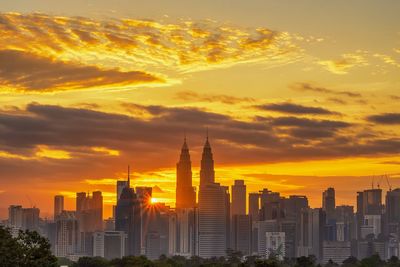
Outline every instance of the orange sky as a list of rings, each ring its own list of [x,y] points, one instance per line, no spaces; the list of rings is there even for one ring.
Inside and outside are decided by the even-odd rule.
[[[81,1],[17,0],[0,4],[0,218],[5,217],[9,204],[35,205],[41,208],[43,216],[51,216],[54,194],[67,195],[67,208],[73,209],[75,192],[103,190],[105,202],[105,216],[109,216],[115,199],[115,180],[126,178],[126,165],[133,166],[136,185],[158,186],[155,198],[173,204],[175,192],[175,167],[185,131],[187,136],[193,163],[194,185],[198,184],[198,169],[205,133],[208,127],[216,165],[216,180],[230,186],[234,179],[245,179],[249,192],[268,188],[286,195],[295,194],[307,195],[312,206],[321,206],[321,193],[326,187],[335,186],[338,204],[355,204],[356,191],[371,187],[372,179],[386,191],[389,185],[380,176],[388,173],[393,188],[399,187],[400,169],[400,39],[398,10],[400,3],[389,1],[380,2],[365,0],[318,3],[306,0],[293,2],[285,1],[201,1],[182,4],[178,1],[150,1],[133,5],[129,0],[107,1],[89,1],[83,6]]]

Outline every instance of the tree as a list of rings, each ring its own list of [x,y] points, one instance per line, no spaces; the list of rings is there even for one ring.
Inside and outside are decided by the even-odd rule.
[[[109,262],[105,259],[100,257],[82,257],[80,258],[79,258],[78,262],[74,263],[73,266],[74,267],[108,267],[110,266]]]
[[[50,245],[47,239],[42,237],[36,231],[20,231],[16,238],[12,237],[8,229],[0,227],[0,256],[0,266],[5,267],[11,266],[26,267],[40,267],[44,266],[49,267],[58,267],[57,258],[53,256],[50,249]]]
[[[7,267],[11,267],[18,266],[19,262],[19,245],[17,241],[13,238],[8,230],[2,227],[0,227],[0,256],[1,254],[0,261],[0,266]]]
[[[367,258],[361,260],[361,266],[364,267],[376,267],[383,266],[385,265],[384,261],[381,260],[379,255],[377,254],[375,254]]]
[[[316,260],[314,256],[310,255],[312,256],[307,257],[303,256],[296,259],[296,262],[295,267],[314,267],[315,265]]]

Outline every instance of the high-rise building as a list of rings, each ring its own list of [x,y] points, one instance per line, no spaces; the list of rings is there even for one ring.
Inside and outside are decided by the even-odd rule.
[[[284,212],[284,201],[281,197],[279,192],[273,192],[267,189],[263,189],[260,193],[261,206],[260,211],[260,220],[276,220],[274,219],[280,220],[285,217]]]
[[[140,218],[141,218],[141,254],[145,254],[146,240],[146,235],[148,230],[149,220],[149,212],[151,212],[152,205],[151,201],[152,197],[152,187],[146,187],[142,186],[144,187],[136,187],[136,195],[138,199],[140,204],[141,214]]]
[[[386,235],[389,234],[394,234],[398,235],[400,232],[400,190],[398,187],[397,189],[391,190],[387,192],[385,204],[386,204],[385,215],[385,219],[386,223],[384,231]]]
[[[322,250],[323,252],[323,256],[322,263],[325,264],[330,260],[338,264],[342,264],[344,260],[348,259],[351,255],[351,243],[348,241],[324,241]]]
[[[243,180],[235,180],[234,183],[231,188],[232,196],[231,212],[231,216],[238,215],[245,215],[246,213],[246,185],[245,185]]]
[[[249,193],[249,197],[248,195],[249,201],[248,205],[249,207],[249,214],[253,222],[258,221],[259,219],[260,201],[260,197],[259,193]]]
[[[203,151],[201,162],[200,179],[200,187],[204,185],[211,184],[213,184],[215,180],[214,162],[211,148],[207,135],[207,138],[204,146]]]
[[[77,252],[78,250],[79,236],[79,232],[78,221],[76,217],[76,213],[72,211],[66,211],[64,210],[57,216],[56,221],[56,236],[55,255],[58,257],[66,257]]]
[[[316,208],[314,209],[307,209],[302,211],[300,222],[300,235],[299,246],[297,250],[297,256],[305,256],[314,255],[320,262],[322,259],[322,244],[324,239],[324,235],[326,222],[326,215],[324,211],[320,208]]]
[[[252,223],[250,215],[233,215],[232,218],[232,249],[236,251],[240,251],[243,255],[251,255],[252,231]]]
[[[132,255],[137,256],[141,254],[141,232],[142,228],[141,225],[142,221],[141,216],[141,204],[139,199],[132,188],[130,188],[130,181],[129,170],[128,172],[128,181],[126,186],[123,190],[120,197],[119,201],[116,207],[116,211],[115,226],[116,231],[124,231],[127,235],[126,251],[126,255]]]
[[[54,221],[58,215],[64,210],[64,196],[60,195],[56,195],[54,198]]]
[[[200,187],[199,196],[199,224],[198,222],[199,237],[198,254],[200,257],[207,258],[224,256],[228,247],[227,240],[227,234],[229,222],[227,219],[229,218],[229,207],[227,206],[228,198],[227,188],[215,183],[211,184],[206,184]]]
[[[10,205],[8,209],[8,225],[11,227],[15,228],[22,229],[23,225],[23,209],[21,205]]]
[[[382,189],[369,189],[361,192],[357,192],[357,216],[356,214],[357,222],[357,236],[360,240],[362,234],[364,237],[367,233],[367,232],[371,230],[370,227],[365,225],[366,221],[365,219],[365,215],[373,215],[382,216],[383,212],[382,197]],[[375,221],[377,220],[375,217]]]
[[[186,209],[180,209],[176,210],[177,222],[177,254],[187,256],[194,256],[196,252],[197,236],[197,226],[198,210],[195,208],[190,208]]]
[[[105,258],[109,260],[117,258],[121,258],[125,256],[126,238],[126,234],[122,231],[106,231],[102,232],[95,232],[93,235],[93,257],[100,257]]]
[[[269,232],[278,232],[278,221],[276,220],[262,220],[264,221],[259,221],[255,224],[257,224],[257,238],[258,242],[257,246],[258,250],[257,252],[258,256],[265,258],[266,258],[267,246],[266,241],[266,233]]]
[[[22,229],[25,230],[35,231],[39,231],[39,223],[40,209],[39,209],[35,207],[31,208],[24,208],[23,210],[22,225]]]
[[[117,193],[116,198],[116,202],[117,204],[119,200],[123,190],[127,185],[127,181],[117,181],[116,190]]]
[[[76,206],[77,218],[79,222],[80,232],[90,232],[92,233],[96,231],[102,231],[103,227],[103,201],[102,192],[98,191],[92,192],[92,197],[84,192],[80,192],[76,194]]]
[[[355,220],[354,214],[354,210],[353,206],[343,205],[336,207],[336,240],[339,241],[351,241],[352,239],[356,239]]]
[[[188,145],[185,137],[181,152],[179,161],[176,166],[176,209],[185,208],[193,208],[196,203],[196,194],[194,188],[192,184],[192,175],[191,162]]]
[[[329,221],[334,219],[335,215],[335,206],[336,208],[335,199],[335,189],[330,187],[322,193],[322,208],[326,213],[328,223]]]

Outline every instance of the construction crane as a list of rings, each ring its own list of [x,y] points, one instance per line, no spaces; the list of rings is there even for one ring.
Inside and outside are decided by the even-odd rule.
[[[393,190],[392,189],[392,187],[389,181],[389,175],[385,174],[387,175],[384,175],[386,179],[387,185],[388,183],[389,191]]]

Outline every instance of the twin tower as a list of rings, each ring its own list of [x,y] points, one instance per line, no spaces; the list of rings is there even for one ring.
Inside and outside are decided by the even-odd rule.
[[[181,152],[179,161],[177,164],[176,196],[176,208],[192,208],[196,206],[196,191],[192,184],[192,175],[191,162],[188,145],[185,137]],[[209,184],[213,184],[215,180],[214,162],[211,147],[207,136],[205,144],[203,150],[201,162],[200,179],[200,187]]]

